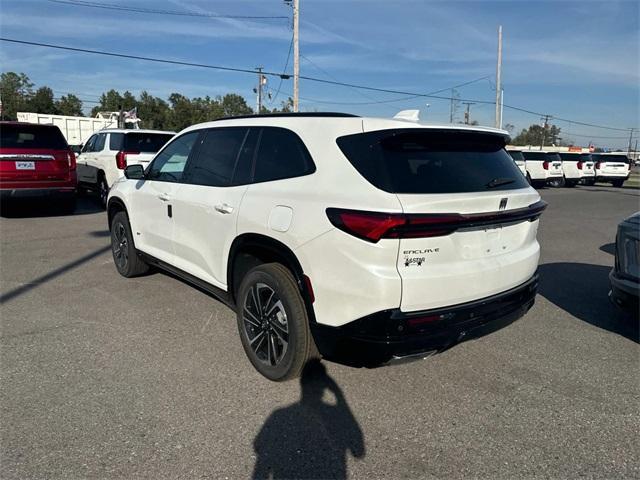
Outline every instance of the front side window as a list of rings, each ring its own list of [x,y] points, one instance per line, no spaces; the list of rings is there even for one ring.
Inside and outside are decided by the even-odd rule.
[[[150,180],[170,182],[181,182],[184,170],[189,156],[200,134],[200,131],[192,131],[177,138],[167,145],[155,158],[149,167],[146,173],[146,178]]]
[[[92,135],[87,141],[83,147],[81,151],[82,153],[91,152],[92,152],[93,144],[94,143],[96,139],[96,135]]]
[[[309,174],[315,172],[315,166],[309,153],[302,141],[294,132],[283,128],[271,127],[263,127],[261,133],[256,157],[253,182],[261,182],[296,177]]]
[[[337,138],[338,145],[349,161],[364,178],[378,188],[391,193],[414,194],[479,192],[493,189],[504,190],[526,188],[528,184],[511,157],[504,149],[505,139],[501,136],[479,132],[445,131],[430,129],[398,129],[355,134]]]
[[[193,184],[220,187],[230,186],[241,149],[247,135],[248,129],[243,127],[227,127],[207,130],[205,134],[197,154],[189,164],[186,182]]]
[[[100,152],[104,149],[105,142],[106,138],[106,134],[98,134],[93,146],[93,151]]]

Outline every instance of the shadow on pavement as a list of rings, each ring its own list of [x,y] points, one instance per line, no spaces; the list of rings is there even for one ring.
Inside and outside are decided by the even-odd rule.
[[[81,265],[106,252],[111,250],[111,246],[109,245],[98,249],[86,255],[64,265],[46,274],[34,279],[29,282],[0,295],[0,304],[4,303],[24,294],[46,282],[50,281],[69,271],[74,269]]]
[[[39,200],[29,199],[17,201],[16,199],[4,200],[0,205],[0,216],[7,218],[28,218],[47,217],[66,216],[90,214],[98,213],[104,211],[92,198],[86,197],[78,197],[74,212],[66,210],[64,205],[56,202],[55,200]]]
[[[610,289],[608,277],[611,267],[590,264],[561,262],[541,265],[539,269],[540,279],[539,294],[573,316],[590,324],[625,337],[639,344],[639,323],[633,319],[631,315],[620,310],[609,301],[608,294]]]
[[[615,255],[615,243],[611,242],[613,243],[608,243],[603,245],[599,247],[600,250],[606,253],[613,255]]]
[[[95,230],[97,231],[92,231],[88,233],[89,236],[97,238],[106,238],[111,236],[111,234],[109,230]]]
[[[365,446],[362,430],[353,415],[341,390],[319,361],[311,361],[305,367],[300,381],[301,387],[301,398],[299,402],[273,412],[268,418],[254,441],[254,447],[257,457],[252,479],[292,479],[296,478],[313,479],[347,479],[346,457],[349,452],[357,459],[365,456]],[[334,398],[327,402],[327,395]]]

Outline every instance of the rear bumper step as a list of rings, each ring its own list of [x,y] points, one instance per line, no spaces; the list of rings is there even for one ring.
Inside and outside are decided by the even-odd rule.
[[[344,363],[363,366],[381,364],[393,359],[416,355],[445,348],[455,343],[489,333],[509,324],[521,317],[533,306],[538,284],[538,277],[537,273],[526,282],[505,292],[478,300],[448,307],[407,313],[394,309],[377,312],[340,327],[332,327],[314,323],[312,328],[316,344],[323,356]]]

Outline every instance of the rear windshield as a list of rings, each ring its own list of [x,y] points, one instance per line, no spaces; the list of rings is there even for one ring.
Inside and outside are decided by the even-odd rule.
[[[525,188],[528,184],[510,156],[504,149],[505,142],[503,137],[485,133],[442,130],[396,129],[357,134],[337,138],[337,144],[350,162],[363,177],[376,187],[388,192],[414,194],[437,193],[456,193]]]
[[[43,149],[60,150],[67,150],[68,146],[66,141],[61,132],[57,126],[30,124],[0,124],[0,148],[7,148]]]
[[[582,154],[574,153],[576,154],[568,153],[560,153],[559,155],[562,161],[565,162],[579,162],[577,161],[586,162],[590,162],[592,159],[590,154]]]
[[[509,155],[513,158],[513,160],[519,161],[523,161],[524,159],[524,157],[521,151],[508,151]]]
[[[172,134],[148,133],[126,133],[125,138],[124,151],[137,152],[154,153],[160,150],[174,135]]]
[[[627,156],[623,155],[602,155],[598,158],[600,162],[623,163],[629,163],[629,160]]]
[[[527,160],[551,161],[549,162],[557,161],[561,161],[560,157],[557,153],[539,152],[530,152],[526,151],[528,152],[523,152],[524,158]]]

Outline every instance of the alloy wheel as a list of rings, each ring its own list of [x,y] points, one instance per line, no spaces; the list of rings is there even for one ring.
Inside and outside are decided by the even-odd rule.
[[[123,270],[126,268],[128,260],[128,240],[126,234],[126,229],[122,223],[116,223],[114,230],[114,238],[112,247],[116,263],[119,269]]]
[[[286,354],[289,342],[289,333],[287,317],[283,303],[271,287],[263,283],[256,283],[248,290],[244,300],[242,316],[245,334],[250,347],[259,361],[270,366],[278,365]]]

